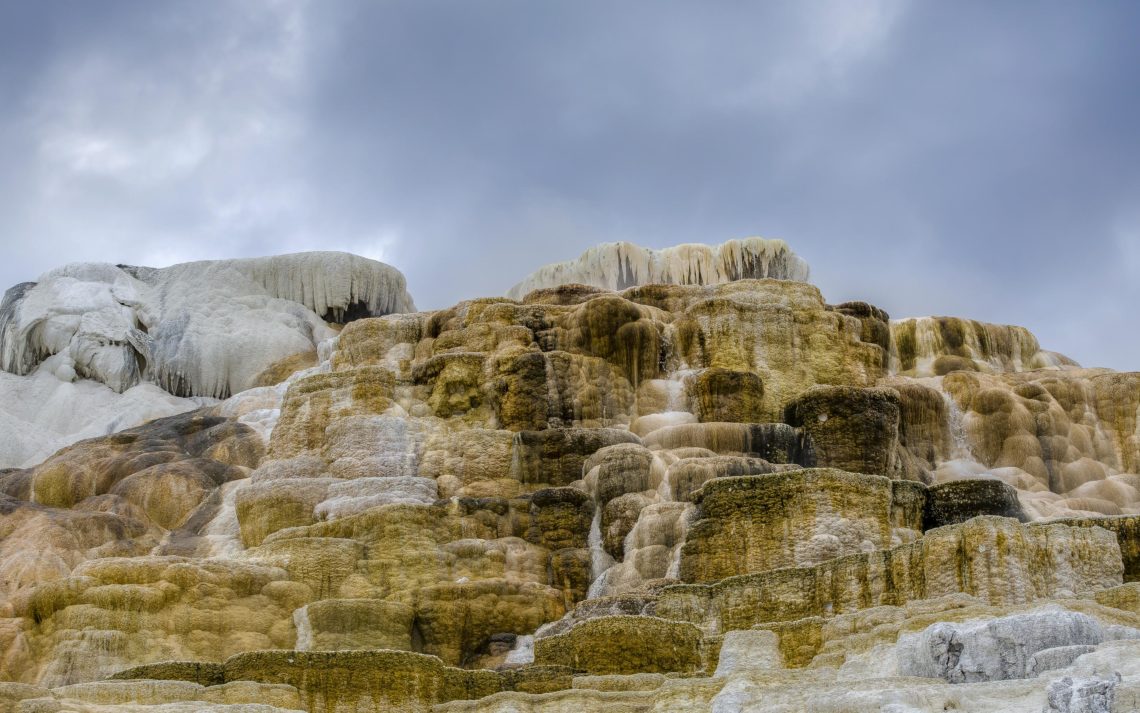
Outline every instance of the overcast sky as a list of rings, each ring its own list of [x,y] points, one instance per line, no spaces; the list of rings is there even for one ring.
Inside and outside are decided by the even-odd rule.
[[[654,247],[757,235],[785,238],[813,267],[813,279],[831,302],[865,298],[897,316],[948,314],[1028,326],[1050,347],[1091,365],[1140,368],[1140,2],[699,2],[276,0],[110,1],[0,0],[0,282],[7,286],[66,262],[94,260],[159,266],[189,260],[338,248],[381,259],[402,269],[420,308],[437,308],[474,295],[500,294],[540,264],[574,257],[597,241],[627,240]]]

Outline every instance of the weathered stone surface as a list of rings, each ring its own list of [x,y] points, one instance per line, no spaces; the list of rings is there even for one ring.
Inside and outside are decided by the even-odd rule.
[[[378,648],[382,649],[412,650],[412,636],[415,611],[411,606],[397,602],[368,599],[325,599],[297,608],[293,616],[297,634],[296,650],[318,651]]]
[[[810,441],[816,464],[854,472],[890,476],[900,468],[895,451],[899,443],[900,397],[896,390],[882,388],[866,389],[838,386],[816,386],[787,406],[786,421],[803,428]]]
[[[166,515],[168,520],[197,505],[192,494],[244,476],[242,469],[256,467],[265,452],[260,440],[248,426],[200,411],[160,419],[142,426],[77,444],[61,451],[30,471],[9,471],[0,481],[2,491],[16,498],[54,507],[69,508],[89,497],[110,493],[122,481],[156,466],[169,466],[164,479],[158,471],[151,471],[170,491],[171,498],[179,489],[178,482],[186,482],[188,499]],[[132,497],[145,502],[146,492],[136,492]],[[127,485],[123,496],[131,496],[133,489]],[[172,467],[175,463],[183,463],[177,470]],[[161,509],[154,512],[163,520]]]
[[[779,669],[783,667],[783,660],[779,649],[781,637],[769,630],[734,630],[726,633],[720,648],[718,662],[714,675],[718,677],[724,677],[744,671]]]
[[[555,666],[526,665],[518,668],[497,669],[503,691],[508,691],[531,694],[540,694],[569,689],[573,686],[573,671],[567,667]]]
[[[592,597],[580,602],[562,618],[545,625],[536,634],[536,640],[544,637],[567,632],[581,622],[601,617],[626,615],[633,616],[649,614],[654,601],[655,595],[646,589],[614,595]]]
[[[1137,434],[1137,409],[1140,405],[1140,374],[1068,368],[1062,371],[1032,371],[996,374],[953,372],[941,380],[959,414],[959,438],[968,451],[954,457],[977,463],[981,472],[989,472],[1018,488],[1028,515],[1037,517],[1134,514],[1138,495],[1135,474],[1140,467],[1140,438]],[[951,476],[962,467],[945,467]]]
[[[553,333],[559,349],[602,358],[621,370],[635,390],[643,379],[653,379],[660,369],[662,341],[660,324],[653,319],[654,314],[652,310],[613,294],[603,294],[582,303],[572,310],[561,328]]]
[[[1094,593],[1092,599],[1103,605],[1135,613],[1140,615],[1140,582],[1131,582],[1118,586],[1105,589]]]
[[[304,709],[314,713],[360,713],[383,710],[415,712],[430,711],[433,704],[449,700],[477,698],[499,691],[502,683],[492,671],[467,671],[445,667],[438,658],[408,652],[382,651],[307,652],[289,651],[257,651],[237,655],[225,661],[224,672],[227,681],[252,681],[287,684],[297,689]]]
[[[900,456],[909,459],[913,474],[924,482],[929,482],[930,475],[940,462],[960,456],[954,452],[954,435],[951,431],[951,409],[949,400],[943,392],[930,386],[903,378],[881,380],[882,385],[892,387],[899,395],[899,431]]]
[[[705,668],[701,631],[691,624],[641,616],[610,616],[587,620],[564,633],[537,639],[535,646],[535,658],[538,663],[561,665],[592,674],[629,674],[643,672],[693,672]]]
[[[924,530],[962,522],[979,515],[991,515],[1014,518],[1024,522],[1028,520],[1017,498],[1016,490],[1002,481],[994,479],[969,479],[938,484],[930,487],[927,494],[924,521]]]
[[[775,621],[788,621],[922,599],[930,599],[961,592],[998,605],[1023,603],[1053,597],[1085,595],[1120,583],[1122,568],[1115,540],[1107,530],[1056,525],[1022,525],[1011,519],[988,516],[929,531],[913,544],[834,559],[812,567],[788,568],[727,578],[712,584],[666,586],[659,595],[655,607],[656,616],[696,623],[709,630],[727,631]]]
[[[784,567],[810,565],[847,554],[883,549],[890,544],[891,485],[888,479],[828,469],[806,469],[767,475],[718,478],[706,482],[697,497],[698,513],[681,552],[681,579],[692,582],[706,582]]]
[[[557,487],[571,484],[585,475],[583,467],[589,458],[602,448],[621,443],[636,443],[640,440],[630,432],[613,429],[551,429],[546,431],[521,432],[516,436],[513,446],[511,467],[512,475],[522,483],[542,483]]]
[[[891,341],[898,359],[900,371],[918,376],[943,375],[957,370],[980,371],[1019,371],[1054,365],[1050,355],[1042,353],[1035,337],[1025,328],[991,324],[950,317],[930,317],[926,318],[897,320],[891,323]]]
[[[589,587],[592,582],[592,559],[590,550],[583,548],[560,549],[552,553],[550,558],[551,586],[561,590],[564,608],[568,610],[576,603],[586,599]]]
[[[33,468],[0,470],[0,682],[0,708],[101,713],[316,710],[629,711],[951,710],[992,711],[1140,707],[1140,653],[1124,637],[1140,627],[1136,577],[1140,499],[1137,375],[1078,368],[1017,328],[938,318],[896,322],[868,303],[825,304],[817,288],[802,282],[759,278],[758,264],[724,263],[726,281],[710,278],[700,250],[683,250],[684,284],[636,284],[615,292],[579,285],[544,287],[523,299],[477,298],[434,312],[358,319],[360,306],[339,305],[348,326],[262,367],[256,386],[205,410],[74,445]],[[1008,624],[1050,602],[1061,612],[1040,626]],[[900,637],[942,646],[940,656],[901,655]],[[1099,644],[1065,634],[1083,616],[1101,628]],[[902,676],[907,661],[935,661],[938,679]],[[41,366],[64,373],[58,353]]]
[[[1048,671],[1065,668],[1072,664],[1075,660],[1084,655],[1095,651],[1096,646],[1085,644],[1079,645],[1064,645],[1038,651],[1032,655],[1026,665],[1026,671],[1029,676],[1038,676]]]
[[[750,423],[762,421],[764,415],[763,402],[763,384],[759,376],[749,371],[736,371],[716,367],[703,370],[686,382],[686,389],[693,411],[702,422],[739,422]]]
[[[273,458],[287,458],[310,452],[320,452],[325,446],[326,431],[337,419],[360,415],[381,415],[390,407],[394,384],[394,377],[391,371],[379,366],[367,366],[350,371],[315,374],[298,380],[290,385],[281,407],[281,415],[274,428],[269,447],[269,455]]]
[[[534,631],[543,624],[561,617],[565,610],[562,592],[549,586],[529,582],[521,583],[505,580],[483,580],[485,581],[440,584],[419,591],[420,600],[415,605],[415,626],[423,639],[422,650],[455,665],[468,665],[471,660],[484,653],[494,634],[505,632],[520,634]]]
[[[836,312],[858,318],[862,326],[861,340],[865,342],[875,344],[882,348],[885,355],[891,351],[891,345],[890,316],[883,309],[862,301],[851,301],[832,306]]]
[[[668,477],[675,499],[683,501],[692,501],[697,493],[706,482],[715,478],[767,474],[800,468],[793,464],[771,463],[760,458],[737,456],[708,456],[693,458],[682,458],[668,467]]]
[[[550,550],[585,547],[594,507],[588,495],[575,488],[565,487],[539,490],[532,495],[530,516],[531,528],[527,535],[529,540]]]
[[[205,686],[220,685],[224,683],[224,666],[220,663],[193,661],[168,661],[134,667],[120,671],[108,677],[113,680],[132,680],[136,679],[159,680],[176,680],[193,682]]]
[[[641,493],[630,493],[613,499],[605,504],[600,523],[604,549],[612,557],[617,560],[621,560],[624,555],[624,546],[626,538],[638,522],[642,510],[653,502],[652,498]]]
[[[587,477],[593,477],[593,489],[599,505],[604,505],[615,498],[630,493],[640,493],[656,489],[660,484],[664,468],[651,451],[639,444],[630,443],[608,446],[599,450],[586,462]]]
[[[809,272],[806,262],[794,253],[784,241],[754,237],[741,240],[732,240],[718,246],[690,244],[657,250],[648,249],[626,242],[605,243],[589,249],[576,260],[548,265],[536,271],[510,290],[510,296],[530,302],[539,300],[560,287],[574,295],[594,295],[598,289],[619,290],[632,286],[660,283],[686,285],[720,284],[741,279],[768,277],[790,280],[806,280]],[[564,303],[568,299],[562,298],[557,303]]]
[[[1028,677],[1040,671],[1063,667],[1047,665],[1039,669],[1050,657],[1034,658],[1040,653],[1059,647],[1094,646],[1103,642],[1107,635],[1096,620],[1086,615],[1054,608],[972,623],[940,623],[932,625],[921,632],[900,637],[897,647],[900,675],[942,679],[954,683],[1003,680]]]
[[[1066,677],[1050,683],[1047,692],[1047,705],[1043,710],[1047,713],[1110,713],[1115,709],[1116,689],[1117,681],[1112,679],[1074,679]]]
[[[924,529],[925,518],[928,496],[928,489],[920,483],[914,481],[894,480],[891,483],[891,525],[898,531],[906,530],[916,534]]]
[[[208,711],[212,713],[288,713],[300,710],[301,706],[297,690],[288,685],[256,683],[245,681],[209,686],[180,681],[139,680],[135,681],[100,681],[59,687],[33,699],[21,701],[15,710],[28,711],[52,711],[74,713],[114,712],[119,713],[149,712],[176,713],[195,711]]]
[[[268,535],[286,528],[313,524],[316,520],[315,508],[326,499],[330,485],[336,481],[328,478],[284,478],[245,484],[235,493],[235,506],[243,543],[247,547],[254,547],[261,544]]]
[[[1118,517],[1069,518],[1053,520],[1057,523],[1075,526],[1104,528],[1115,534],[1120,548],[1124,570],[1124,582],[1140,582],[1140,516],[1122,516]]]
[[[700,448],[727,455],[743,455],[757,457],[775,464],[787,464],[814,465],[814,459],[810,450],[806,447],[801,433],[787,424],[777,423],[738,424],[716,423],[684,424],[660,428],[647,435],[643,440],[645,445],[653,449],[676,450],[686,448]]]

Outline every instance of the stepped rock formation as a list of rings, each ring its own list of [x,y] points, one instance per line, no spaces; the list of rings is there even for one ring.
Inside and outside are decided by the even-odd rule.
[[[1026,329],[941,317],[895,321],[869,303],[828,304],[807,278],[807,265],[779,241],[746,240],[652,251],[621,243],[589,250],[579,261],[542,268],[505,297],[474,299],[434,312],[415,312],[398,272],[378,263],[327,253],[149,269],[90,265],[65,267],[7,293],[0,317],[1,388],[41,400],[7,404],[0,422],[0,481],[0,711],[498,712],[627,711],[1137,711],[1140,703],[1140,374],[1085,368],[1041,347]],[[27,446],[36,429],[49,431],[49,453]]]

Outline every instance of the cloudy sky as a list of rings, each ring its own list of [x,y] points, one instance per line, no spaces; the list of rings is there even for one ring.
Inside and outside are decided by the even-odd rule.
[[[897,316],[951,314],[1026,325],[1049,347],[1089,364],[1140,370],[1140,4],[1133,2],[723,2],[271,0],[12,1],[0,2],[0,278],[5,287],[65,262],[89,260],[151,264],[321,249],[349,250],[399,266],[421,308],[441,307],[471,295],[498,294],[540,264],[574,257],[597,241],[628,240],[655,247],[756,235],[785,238],[806,259],[828,300],[867,299]]]

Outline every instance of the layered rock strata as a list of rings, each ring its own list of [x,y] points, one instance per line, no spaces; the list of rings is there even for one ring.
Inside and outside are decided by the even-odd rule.
[[[895,321],[866,302],[828,305],[783,244],[743,241],[714,249],[687,247],[654,253],[625,246],[600,248],[573,265],[542,269],[509,298],[474,299],[437,312],[365,315],[413,309],[400,282],[351,259],[314,271],[309,257],[184,269],[242,275],[264,304],[288,301],[311,329],[303,350],[278,356],[237,380],[178,414],[76,443],[24,468],[0,470],[0,708],[25,711],[312,711],[819,710],[1124,711],[1140,709],[1140,473],[1140,375],[1080,368],[1041,347],[1024,329],[946,318]],[[55,316],[53,279],[11,293],[5,335],[41,307]],[[123,275],[91,282],[103,290],[178,290],[153,271],[115,267]],[[178,351],[199,374],[225,366],[210,349]],[[77,327],[29,378],[41,378],[86,333]]]

